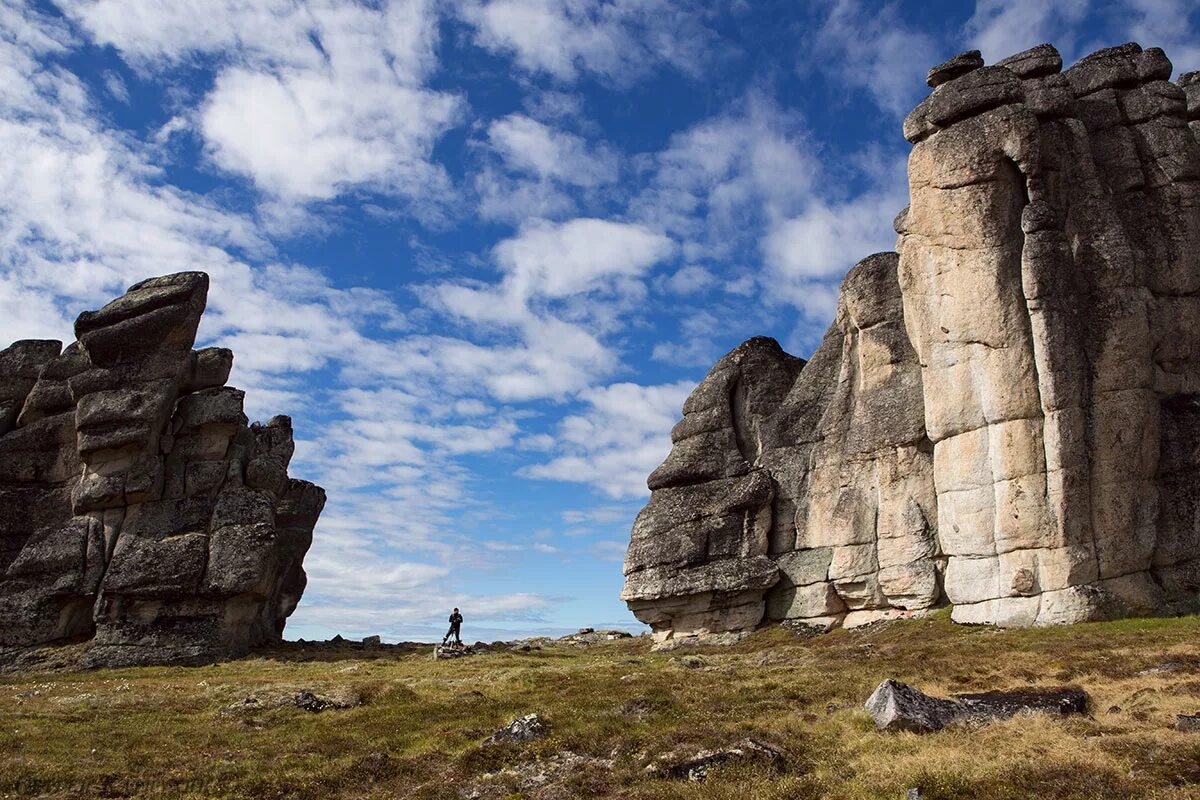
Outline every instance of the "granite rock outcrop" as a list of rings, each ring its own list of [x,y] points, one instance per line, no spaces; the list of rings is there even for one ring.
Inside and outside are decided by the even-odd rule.
[[[906,119],[910,205],[896,217],[897,252],[871,255],[846,274],[830,330],[808,362],[786,355],[772,339],[753,338],[722,358],[685,404],[668,459],[650,477],[651,499],[634,524],[622,596],[659,639],[749,628],[766,621],[791,620],[826,627],[911,615],[948,603],[956,621],[1008,625],[1046,624],[1196,610],[1200,600],[1200,72],[1169,81],[1174,69],[1162,50],[1130,44],[1093,53],[1065,71],[1058,51],[1045,44],[986,67],[976,51],[930,69],[931,94]]]
[[[90,640],[85,663],[96,666],[209,662],[239,656],[254,646],[278,640],[306,585],[303,560],[325,500],[322,488],[287,476],[294,447],[290,419],[282,416],[250,425],[243,411],[243,391],[226,386],[234,354],[223,348],[192,349],[207,297],[208,275],[196,272],[148,279],[98,311],[83,312],[74,324],[77,340],[64,349],[59,341],[23,340],[0,352],[0,653],[69,640]]]

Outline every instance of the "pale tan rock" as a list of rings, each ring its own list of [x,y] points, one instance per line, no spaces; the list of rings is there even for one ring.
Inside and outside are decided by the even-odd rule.
[[[910,205],[894,219],[898,254],[874,255],[853,268],[843,283],[835,320],[812,359],[798,372],[754,365],[735,351],[711,372],[677,430],[706,432],[725,449],[705,464],[688,462],[701,448],[681,440],[662,470],[700,480],[690,492],[717,492],[723,482],[759,469],[772,485],[765,557],[779,566],[780,579],[765,595],[766,619],[818,619],[848,626],[950,603],[957,622],[1005,625],[1062,624],[1116,616],[1200,610],[1200,83],[1200,72],[1169,82],[1172,66],[1163,51],[1131,43],[1095,53],[1062,73],[1058,51],[1046,44],[987,67],[952,62],[933,70],[936,88],[906,119]],[[686,516],[660,517],[650,538],[636,530],[630,553],[655,552],[676,560],[696,526]],[[732,378],[727,359],[738,360],[740,385],[753,387],[752,369],[771,389],[755,393],[754,412],[735,425],[740,394],[721,394]],[[742,518],[739,535],[761,549],[764,511]],[[649,514],[670,497],[655,477]],[[788,363],[772,351],[769,363]]]

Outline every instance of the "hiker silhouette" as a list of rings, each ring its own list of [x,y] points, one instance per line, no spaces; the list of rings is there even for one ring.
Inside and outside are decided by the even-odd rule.
[[[443,639],[442,643],[446,644],[450,637],[453,635],[456,645],[462,645],[460,634],[460,630],[463,618],[456,606],[449,618],[450,627]]]

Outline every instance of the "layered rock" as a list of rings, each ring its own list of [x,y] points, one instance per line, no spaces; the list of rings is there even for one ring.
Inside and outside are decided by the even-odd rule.
[[[635,613],[663,635],[749,628],[764,619],[850,625],[951,603],[957,621],[1026,625],[1195,609],[1200,586],[1200,175],[1200,73],[1169,83],[1173,68],[1162,51],[1131,44],[1094,53],[1066,71],[1055,48],[1046,44],[986,67],[973,51],[930,70],[933,93],[908,116],[910,206],[897,217],[898,253],[878,254],[855,266],[842,285],[836,319],[813,358],[801,367],[769,340],[752,339],[722,360],[688,402],[668,460],[650,478],[651,502],[638,518],[626,565],[626,597]],[[707,554],[697,545],[695,515],[731,530],[739,512],[744,523],[735,545]],[[730,486],[752,487],[753,502],[731,503]]]
[[[226,385],[234,355],[224,348],[192,349],[207,297],[208,277],[202,273],[184,273],[142,281],[99,311],[82,313],[75,325],[77,341],[64,348],[57,341],[20,341],[0,353],[0,622],[0,650],[90,637],[89,664],[201,663],[240,655],[256,645],[278,639],[306,584],[302,562],[325,499],[323,489],[286,475],[294,444],[288,417],[247,425],[242,392]]]

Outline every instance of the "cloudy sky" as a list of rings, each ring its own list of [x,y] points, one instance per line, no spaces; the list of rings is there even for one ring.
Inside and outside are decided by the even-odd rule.
[[[969,2],[602,0],[56,0],[0,0],[0,342],[33,337],[70,338],[71,320],[143,277],[200,268],[214,279],[200,341],[235,349],[234,385],[246,389],[250,417],[292,414],[299,442],[291,473],[323,484],[330,498],[307,560],[309,590],[287,629],[290,637],[382,634],[390,640],[441,635],[449,606],[463,607],[468,638],[636,623],[618,600],[621,558],[633,517],[646,497],[644,478],[668,451],[670,429],[688,392],[720,355],[750,335],[771,334],[797,355],[808,356],[831,318],[839,278],[860,257],[894,245],[890,219],[907,202],[900,120],[923,97],[926,68],[972,46],[991,61],[1046,40],[1070,59],[1131,39],[1165,48],[1180,72],[1200,68],[1200,12],[1192,0],[980,0]]]

